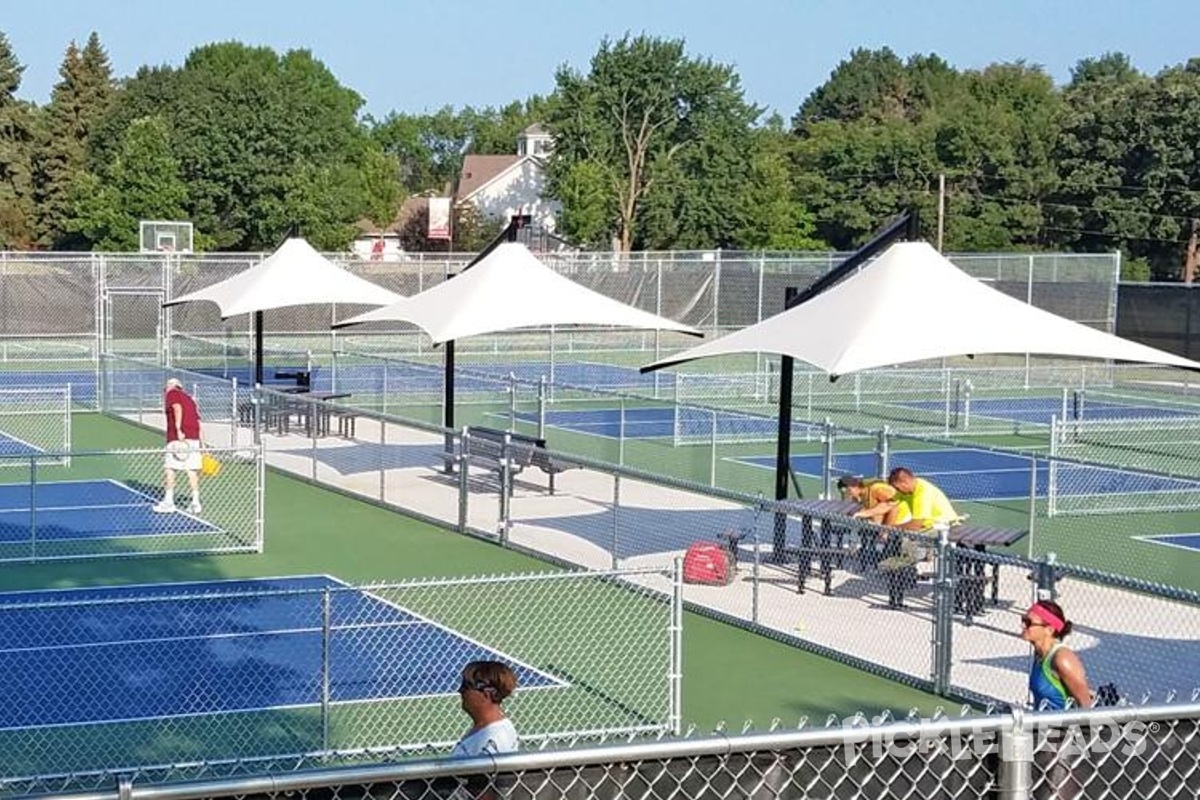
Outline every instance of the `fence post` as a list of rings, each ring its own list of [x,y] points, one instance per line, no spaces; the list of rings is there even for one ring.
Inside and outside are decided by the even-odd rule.
[[[625,463],[625,438],[626,416],[625,397],[623,393],[619,399],[618,442],[618,456],[617,463],[622,467]],[[678,446],[678,440],[674,443]]]
[[[514,372],[509,372],[509,385],[508,389],[509,395],[509,424],[508,431],[515,431],[517,415],[517,402],[518,380]]]
[[[934,693],[940,696],[948,695],[951,685],[952,643],[954,600],[954,569],[950,561],[955,557],[949,545],[948,528],[942,527],[937,530],[936,553],[936,572],[934,592],[933,647],[932,653],[933,679]]]
[[[833,482],[834,456],[834,445],[835,429],[831,420],[826,418],[822,433],[823,453],[821,499],[831,498],[831,489]]]
[[[231,379],[231,403],[230,412],[231,416],[230,427],[230,446],[236,449],[238,440],[239,417],[238,410],[239,404],[238,400],[239,396],[238,378],[234,375]]]
[[[331,677],[330,673],[331,655],[331,597],[330,590],[327,586],[322,592],[322,656],[320,681],[321,687],[322,755],[327,755],[330,751],[330,711]]]
[[[539,381],[538,391],[537,416],[537,438],[545,439],[546,409],[547,389],[546,384],[547,380],[545,375],[541,375]]]
[[[499,540],[502,546],[507,546],[509,528],[511,524],[511,496],[513,489],[512,454],[512,443],[510,434],[506,434],[501,446],[501,473],[499,507],[499,517],[497,525],[497,532]]]
[[[1029,500],[1027,557],[1032,559],[1034,551],[1035,525],[1037,508],[1038,486],[1038,474],[1039,464],[1037,455],[1030,455],[1030,496]]]
[[[465,428],[460,437],[457,461],[459,476],[459,508],[458,533],[463,534],[467,533],[468,517],[468,505],[469,489],[468,476],[469,468],[468,457],[470,445],[470,438],[469,429]]]
[[[1038,561],[1034,574],[1035,592],[1034,600],[1048,599],[1052,600],[1056,599],[1057,593],[1056,583],[1057,579],[1056,571],[1057,557],[1055,552],[1048,552],[1043,558]]]
[[[379,496],[380,501],[386,503],[386,443],[387,419],[381,416],[379,420],[380,428],[380,443],[379,469],[380,473]]]
[[[672,734],[677,735],[681,734],[682,716],[682,695],[681,691],[683,663],[682,646],[683,618],[683,558],[677,556],[674,561],[672,580],[671,635],[671,674],[669,678],[670,689],[669,712],[669,725]]]
[[[37,552],[37,456],[30,456],[30,560],[36,560]]]
[[[312,464],[311,473],[312,481],[316,481],[318,477],[318,434],[319,422],[318,415],[321,411],[318,401],[311,399],[307,400],[308,406],[306,419],[308,424],[311,443],[311,460]]]
[[[1032,796],[1033,777],[1032,772],[1033,755],[1035,745],[1034,736],[1024,729],[1024,715],[1018,708],[1011,712],[1012,728],[1001,728],[999,740],[1000,757],[998,766],[997,785],[997,800],[1029,800]]]
[[[710,441],[711,447],[710,470],[710,487],[716,487],[716,471],[718,444],[718,437],[717,426],[718,422],[717,411],[713,410],[711,413],[711,432]]]
[[[753,550],[752,573],[752,620],[756,625],[759,621],[760,583],[760,566],[761,562],[759,528],[759,518],[766,509],[762,494],[759,491],[754,520],[752,537]]]
[[[885,425],[879,430],[877,448],[878,466],[877,475],[886,478],[889,473],[890,451],[890,436],[891,438],[890,426]]]
[[[612,534],[610,553],[610,562],[611,568],[615,570],[619,568],[619,559],[618,555],[619,541],[619,533],[620,525],[619,520],[620,498],[620,485],[621,477],[618,473],[613,475]]]

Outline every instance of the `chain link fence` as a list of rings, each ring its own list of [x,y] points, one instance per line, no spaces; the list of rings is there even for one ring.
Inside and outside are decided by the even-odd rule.
[[[1200,790],[1200,705],[1188,703],[1051,714],[1004,714],[923,719],[856,718],[787,730],[774,726],[767,732],[666,738],[651,742],[611,742],[559,752],[529,752],[471,759],[429,760],[369,768],[342,768],[161,787],[153,774],[126,775],[87,796],[96,800],[222,797],[383,798],[390,800],[442,800],[460,797],[499,797],[534,800],[637,797],[688,800],[717,797],[850,799],[868,797],[895,800],[917,797],[1040,799],[1153,800],[1195,796]]]
[[[192,498],[185,481],[178,487],[179,509],[168,514],[154,511],[163,496],[164,466],[172,456],[164,449],[96,451],[51,451],[37,455],[0,456],[4,469],[0,492],[5,497],[0,518],[0,562],[33,562],[68,559],[106,559],[152,555],[251,552],[261,552],[263,533],[264,460],[260,448],[209,447],[205,452],[219,464],[219,471],[200,480],[200,497]]]
[[[529,745],[561,739],[678,732],[681,616],[677,577],[667,571],[627,570],[425,580],[354,587],[324,576],[13,593],[0,597],[0,622],[7,632],[4,653],[10,683],[0,726],[0,791],[30,784],[86,786],[104,782],[114,765],[146,764],[149,771],[170,769],[174,778],[239,772],[290,761],[293,769],[333,762],[377,761],[448,751],[466,728],[457,691],[463,666],[476,659],[503,660],[517,673],[518,691],[505,706]]]
[[[1192,689],[1196,681],[1185,665],[1196,655],[1200,592],[1185,561],[1168,557],[1171,549],[1132,538],[1129,515],[1049,515],[1047,454],[975,445],[956,440],[819,426],[811,441],[794,441],[793,472],[806,497],[829,497],[839,474],[884,475],[893,466],[907,466],[944,488],[968,524],[948,529],[946,538],[877,528],[845,516],[854,506],[831,499],[772,501],[756,493],[633,467],[649,451],[644,439],[618,440],[578,431],[579,438],[601,438],[612,451],[596,458],[556,446],[538,435],[521,396],[503,393],[508,379],[494,385],[495,416],[457,430],[304,395],[262,391],[247,422],[226,430],[226,435],[251,438],[256,413],[268,462],[308,480],[403,509],[407,513],[552,560],[589,569],[666,568],[698,545],[708,545],[727,564],[710,580],[686,584],[683,598],[697,610],[905,683],[952,696],[1020,703],[1026,695],[1028,648],[1018,637],[1020,614],[1038,594],[1068,591],[1067,614],[1081,620],[1083,647],[1102,652],[1094,677],[1100,683],[1116,683],[1128,696]],[[684,458],[704,447],[673,444],[668,430],[659,446],[661,458]],[[884,639],[873,634],[882,624],[895,634]],[[1141,670],[1148,660],[1161,660],[1162,669]],[[1170,619],[1159,640],[1149,632]],[[1159,525],[1184,524],[1166,514]],[[149,422],[162,424],[156,406]]]

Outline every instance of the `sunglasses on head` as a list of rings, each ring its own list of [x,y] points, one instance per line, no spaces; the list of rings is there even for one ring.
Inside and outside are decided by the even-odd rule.
[[[461,693],[469,690],[473,690],[488,693],[494,693],[495,689],[488,683],[481,681],[470,681],[464,678],[460,684],[458,690]]]

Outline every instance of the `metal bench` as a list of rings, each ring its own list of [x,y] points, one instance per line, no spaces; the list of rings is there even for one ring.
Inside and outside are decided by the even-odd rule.
[[[545,438],[485,427],[470,426],[464,429],[465,453],[446,452],[442,456],[448,470],[452,470],[454,464],[464,459],[468,464],[480,465],[500,476],[503,472],[506,453],[511,476],[516,476],[528,468],[536,468],[548,475],[548,488],[551,495],[556,492],[555,478],[557,474],[575,466],[558,460],[547,450]]]

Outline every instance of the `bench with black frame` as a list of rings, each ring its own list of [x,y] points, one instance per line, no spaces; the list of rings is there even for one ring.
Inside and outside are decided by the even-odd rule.
[[[969,559],[955,559],[954,588],[954,612],[965,614],[968,625],[981,613],[987,601],[994,605],[999,604],[999,563],[991,563],[992,570],[988,573],[987,562]],[[960,524],[951,526],[947,533],[948,542],[958,547],[984,552],[993,547],[1006,548],[1019,541],[1027,534],[1026,530],[977,525]],[[901,568],[885,570],[888,579],[889,607],[903,607],[905,592],[915,584],[913,577],[912,569]],[[872,527],[862,529],[863,550],[873,550],[882,530]],[[900,555],[900,537],[887,536],[880,555],[896,557]],[[933,532],[924,532],[930,541],[925,547],[934,547]]]
[[[575,466],[556,460],[548,450],[544,438],[490,428],[470,426],[464,430],[467,451],[463,454],[468,462],[481,465],[498,475],[503,474],[506,442],[510,445],[508,449],[509,465],[512,477],[529,468],[537,468],[549,476],[548,485],[550,495],[555,493],[555,475]],[[447,451],[442,458],[449,469],[460,460],[459,454]],[[513,489],[510,481],[509,492]]]
[[[791,507],[800,510],[801,538],[800,547],[784,547],[784,554],[789,557],[795,557],[797,562],[797,589],[800,594],[805,593],[807,579],[816,567],[817,574],[823,579],[824,594],[832,595],[832,574],[834,569],[844,569],[849,554],[845,540],[848,534],[857,528],[857,523],[837,519],[851,514],[860,507],[856,502],[829,500],[802,500],[793,502]]]

